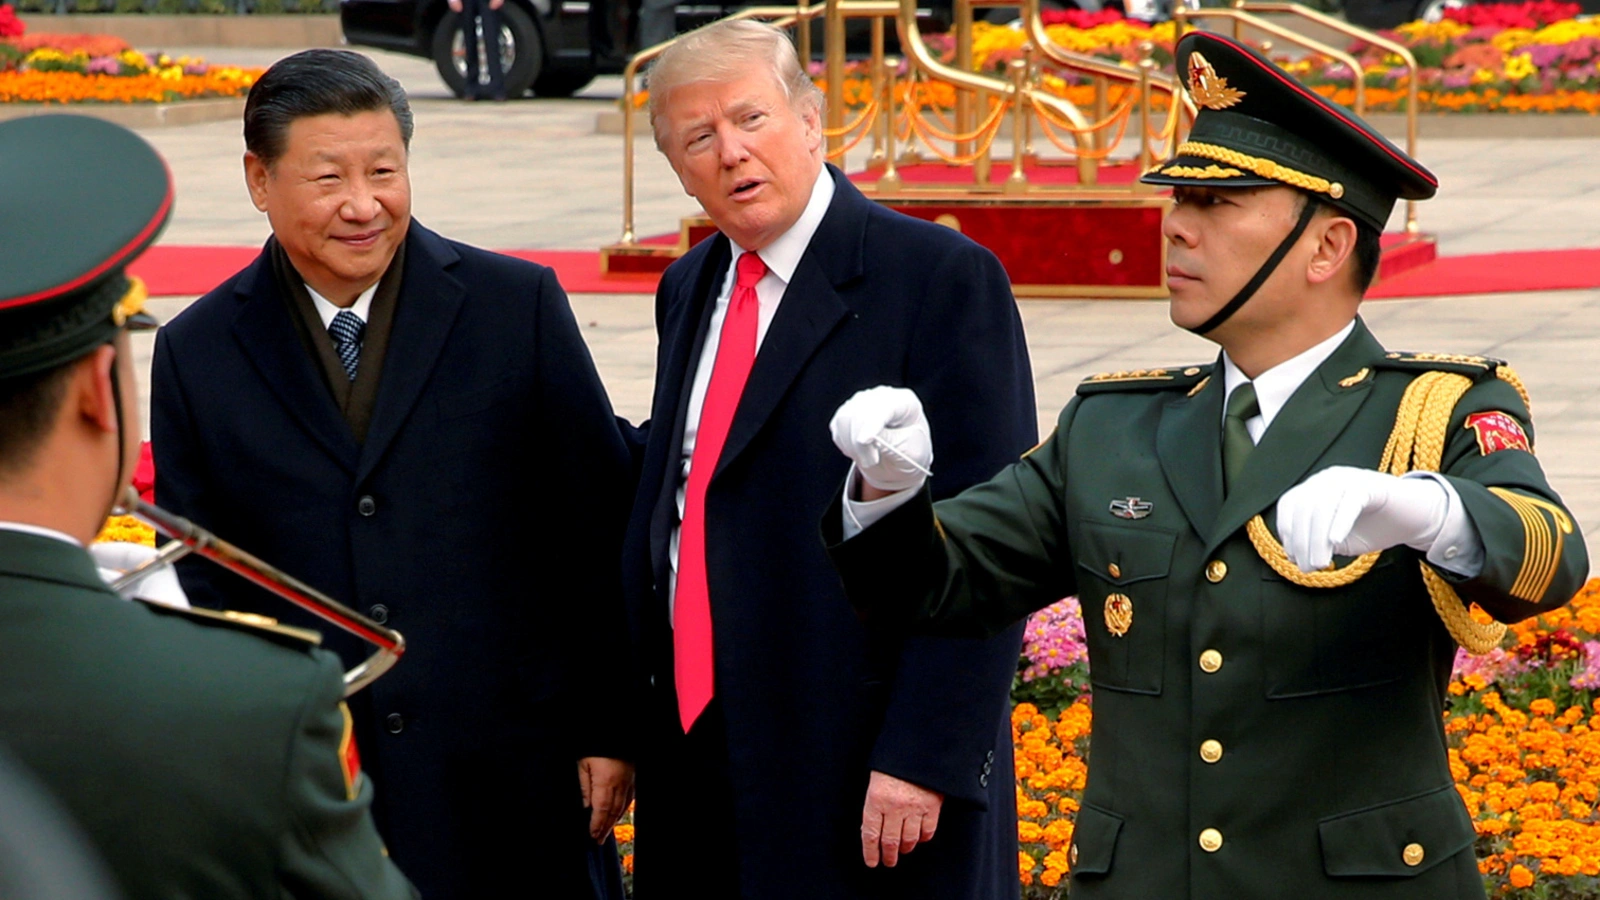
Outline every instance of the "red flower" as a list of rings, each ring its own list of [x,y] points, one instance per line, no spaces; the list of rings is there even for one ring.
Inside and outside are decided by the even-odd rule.
[[[25,33],[25,25],[16,16],[11,4],[0,4],[0,39],[20,37]]]

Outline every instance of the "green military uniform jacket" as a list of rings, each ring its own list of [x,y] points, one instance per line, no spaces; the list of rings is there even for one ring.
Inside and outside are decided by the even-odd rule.
[[[122,600],[104,587],[87,552],[59,540],[0,529],[0,741],[34,772],[82,826],[129,900],[145,898],[412,898],[416,893],[385,853],[369,813],[373,787],[365,777],[347,778],[348,717],[341,704],[342,682],[337,658],[302,641]]]
[[[1483,898],[1473,851],[1474,829],[1449,773],[1442,717],[1455,646],[1432,606],[1421,573],[1422,554],[1403,546],[1385,551],[1371,571],[1345,588],[1300,588],[1269,569],[1246,536],[1245,524],[1300,481],[1329,465],[1377,468],[1406,386],[1425,370],[1448,369],[1475,379],[1450,418],[1442,467],[1481,537],[1486,557],[1480,576],[1467,580],[1443,572],[1459,593],[1505,623],[1520,620],[1570,600],[1587,572],[1586,548],[1530,451],[1481,447],[1468,415],[1504,411],[1529,430],[1529,412],[1515,387],[1495,377],[1493,361],[1435,361],[1386,352],[1359,321],[1351,335],[1298,389],[1266,430],[1232,493],[1224,498],[1220,439],[1225,389],[1219,364],[1095,378],[1083,384],[1049,441],[992,480],[935,505],[923,494],[841,545],[838,500],[823,524],[853,603],[873,617],[919,620],[924,630],[987,635],[1064,596],[1078,594],[1085,614],[1095,717],[1087,785],[1074,833],[1071,898],[1234,900],[1242,898]]]

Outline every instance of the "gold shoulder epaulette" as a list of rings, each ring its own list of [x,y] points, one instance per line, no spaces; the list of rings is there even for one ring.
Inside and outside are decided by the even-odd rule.
[[[1477,378],[1493,377],[1497,368],[1506,364],[1503,360],[1481,356],[1437,353],[1396,351],[1387,353],[1384,359],[1379,363],[1379,367],[1423,371],[1451,371]]]
[[[1210,374],[1213,364],[1200,365],[1175,365],[1169,368],[1135,368],[1126,372],[1104,372],[1089,376],[1078,384],[1078,397],[1090,394],[1106,394],[1113,391],[1175,391],[1192,388]]]
[[[1213,364],[1106,372],[1095,374],[1083,380],[1077,388],[1078,395],[1120,391],[1137,391],[1189,389],[1204,379],[1211,372]]]
[[[187,618],[200,624],[234,629],[287,645],[302,648],[321,645],[322,635],[316,631],[282,624],[270,617],[255,614],[232,611],[218,611],[200,608],[180,608],[150,601],[138,600],[149,609],[157,613]]]

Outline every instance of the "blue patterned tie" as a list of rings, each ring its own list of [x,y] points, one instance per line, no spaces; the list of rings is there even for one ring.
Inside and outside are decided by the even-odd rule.
[[[352,382],[356,375],[366,322],[349,310],[340,310],[327,327],[336,351],[349,378]]]

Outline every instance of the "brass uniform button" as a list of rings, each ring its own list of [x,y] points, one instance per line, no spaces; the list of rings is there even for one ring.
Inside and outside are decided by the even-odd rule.
[[[1414,867],[1420,865],[1425,856],[1425,851],[1422,845],[1418,843],[1410,843],[1403,849],[1403,860],[1406,865]]]
[[[1223,748],[1220,742],[1213,740],[1205,740],[1200,747],[1200,756],[1205,763],[1212,764],[1217,762],[1223,757]]]
[[[1221,653],[1213,649],[1203,651],[1199,658],[1199,665],[1202,670],[1207,673],[1214,673],[1220,670],[1223,664],[1223,658]]]
[[[1213,828],[1209,828],[1202,831],[1199,836],[1199,845],[1205,852],[1213,853],[1219,850],[1223,844],[1223,838],[1220,832]]]
[[[1079,856],[1079,848],[1075,843],[1071,845],[1069,852],[1069,864],[1074,866],[1077,864]]]
[[[1222,582],[1227,574],[1228,568],[1225,562],[1218,560],[1213,560],[1206,566],[1205,575],[1208,581],[1214,584]]]
[[[1110,563],[1107,568],[1108,573],[1113,579],[1120,578],[1121,574],[1120,567],[1115,563]]]
[[[1191,367],[1184,370],[1183,375],[1191,377],[1199,374],[1201,370],[1197,367]]]

